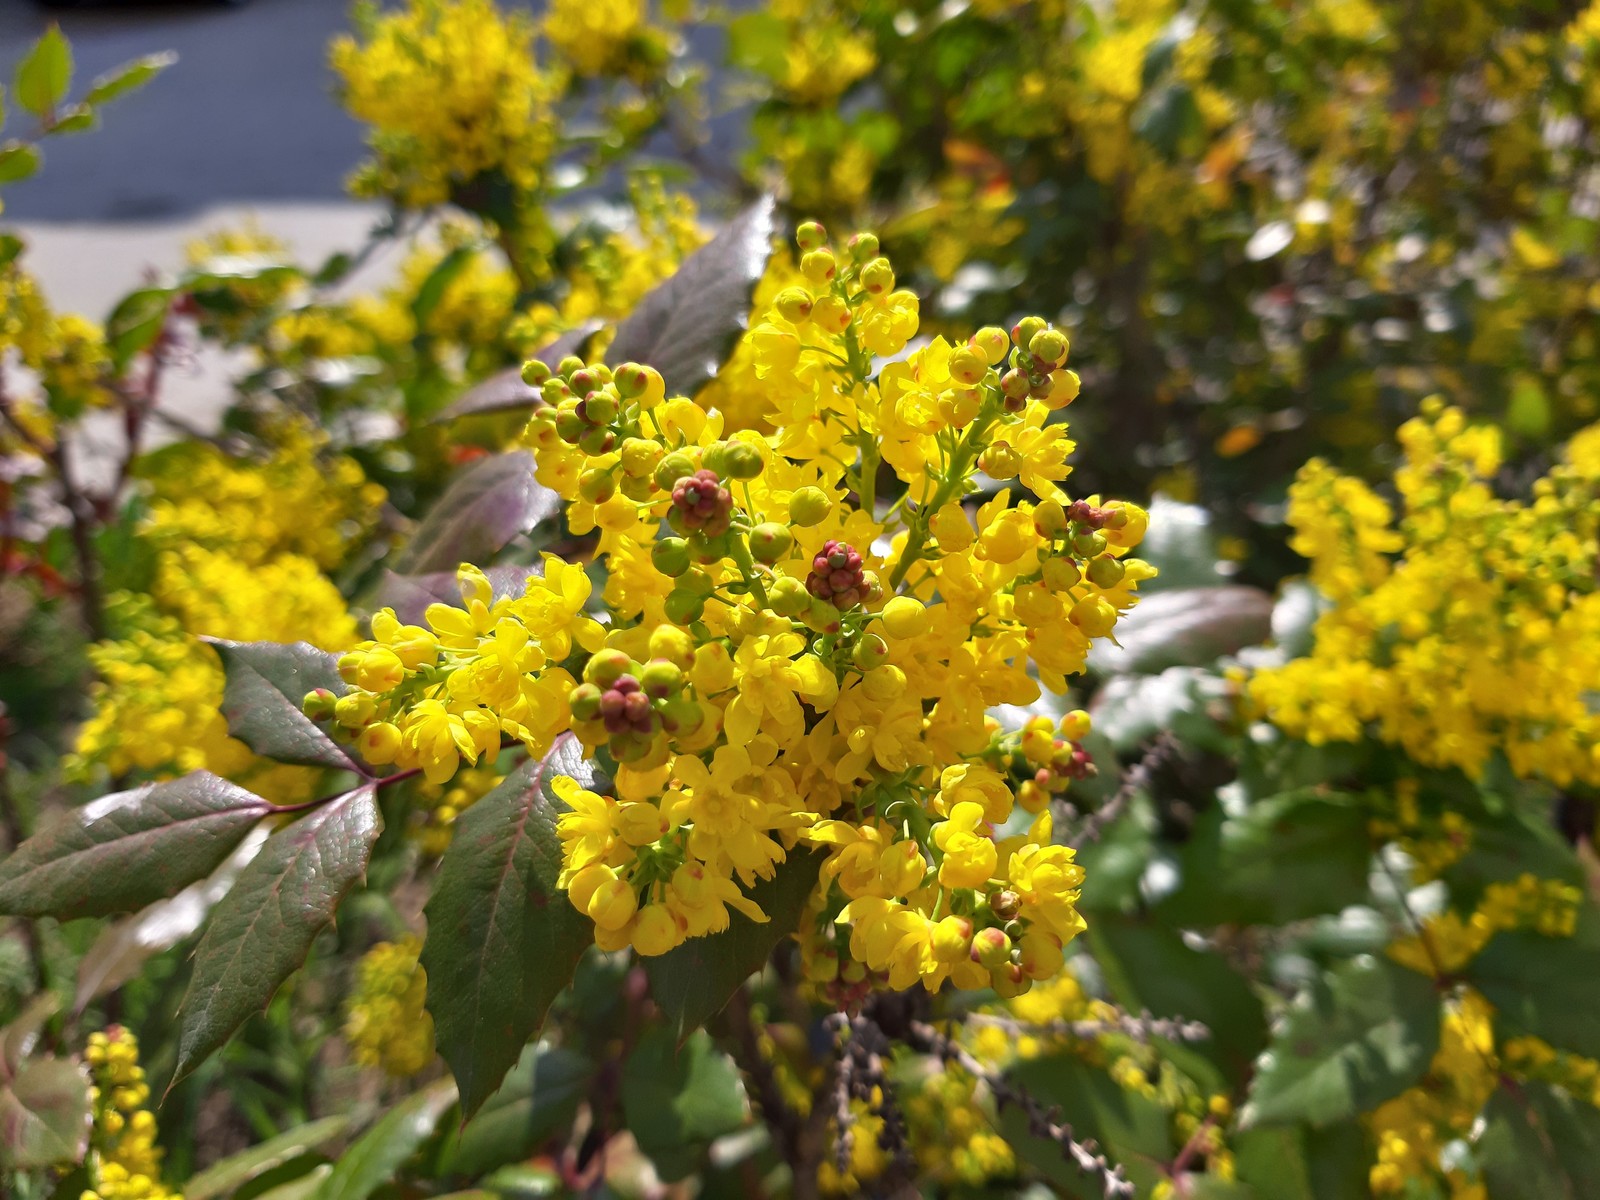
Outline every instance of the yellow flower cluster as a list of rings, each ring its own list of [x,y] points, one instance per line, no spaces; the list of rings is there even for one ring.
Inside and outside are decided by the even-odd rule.
[[[110,406],[115,396],[107,385],[112,373],[111,356],[101,326],[81,316],[53,311],[35,279],[14,260],[0,268],[0,353],[34,374],[38,389],[31,395],[25,393],[14,376],[6,381],[7,422],[0,426],[0,448],[7,453],[26,453],[56,444],[55,423],[75,419],[89,409]],[[21,425],[25,435],[18,438],[11,422]]]
[[[1554,879],[1542,880],[1525,873],[1512,883],[1490,883],[1472,913],[1464,920],[1453,908],[1424,919],[1420,932],[1391,944],[1388,954],[1407,968],[1426,974],[1454,974],[1476,957],[1497,932],[1528,928],[1550,937],[1568,937],[1573,934],[1583,894],[1580,888]]]
[[[374,127],[370,140],[375,159],[358,173],[353,186],[358,194],[390,197],[419,208],[444,203],[462,188],[497,173],[521,190],[537,188],[555,145],[555,130],[550,111],[559,83],[539,68],[533,53],[534,24],[523,15],[502,15],[491,0],[408,0],[403,10],[378,16],[369,13],[356,37],[340,37],[332,44],[331,59],[349,112]]]
[[[903,1102],[911,1146],[925,1178],[939,1183],[977,1187],[992,1178],[1006,1178],[1015,1172],[1015,1159],[1011,1146],[994,1127],[992,1105],[977,1078],[955,1066],[943,1067],[932,1066]]]
[[[315,776],[310,770],[267,763],[229,736],[219,711],[224,678],[216,655],[197,638],[207,635],[245,641],[306,641],[327,649],[349,644],[356,630],[339,590],[321,572],[339,564],[352,541],[370,529],[384,491],[368,482],[353,459],[323,454],[323,441],[297,425],[278,430],[278,446],[271,458],[257,464],[229,458],[212,447],[193,444],[164,455],[150,475],[153,496],[139,535],[158,553],[149,598],[116,597],[112,609],[121,636],[89,649],[99,678],[92,691],[94,710],[79,732],[73,769],[80,775],[96,764],[119,776],[133,770],[159,777],[204,768],[246,784],[277,800],[296,799]]]
[[[620,72],[626,68],[636,47],[661,47],[662,34],[647,23],[645,0],[553,0],[543,24],[543,31],[553,50],[580,76],[593,77]],[[659,48],[655,54],[646,57],[663,58]]]
[[[451,842],[454,822],[463,812],[505,778],[486,766],[461,771],[447,784],[437,784],[424,781],[416,791],[422,808],[421,819],[411,832],[424,853],[435,856],[442,855]]]
[[[1491,1007],[1481,995],[1469,989],[1447,1004],[1442,1022],[1440,1042],[1425,1082],[1380,1105],[1367,1119],[1377,1145],[1376,1160],[1368,1176],[1374,1195],[1405,1194],[1414,1181],[1437,1178],[1448,1188],[1450,1200],[1489,1200],[1483,1185],[1457,1166],[1447,1166],[1440,1157],[1449,1141],[1467,1137],[1498,1082]]]
[[[93,1074],[94,1122],[90,1154],[86,1164],[91,1186],[81,1193],[81,1200],[181,1200],[181,1195],[163,1186],[160,1176],[161,1149],[155,1144],[158,1132],[154,1116],[147,1106],[151,1093],[139,1061],[137,1038],[129,1031],[115,1025],[105,1032],[91,1034],[84,1054]]]
[[[364,955],[357,967],[355,984],[346,1002],[344,1036],[360,1065],[380,1068],[393,1077],[402,1078],[420,1073],[434,1058],[434,1028],[432,1016],[425,1008],[427,986],[426,973],[419,964],[420,940],[413,937],[393,943],[379,943]]]
[[[1498,498],[1489,485],[1502,463],[1497,430],[1468,426],[1461,411],[1432,402],[1400,432],[1405,458],[1393,476],[1402,514],[1365,485],[1314,461],[1301,471],[1289,497],[1294,549],[1311,559],[1311,579],[1334,604],[1316,624],[1312,654],[1253,676],[1249,694],[1260,711],[1280,728],[1314,743],[1358,740],[1369,726],[1420,763],[1480,774],[1494,753],[1502,753],[1518,776],[1542,776],[1558,785],[1600,781],[1600,714],[1588,700],[1600,671],[1600,453],[1600,432],[1590,429],[1573,439],[1564,462],[1534,484],[1530,501]]]
[[[837,252],[814,222],[799,230],[801,282],[778,292],[752,329],[753,372],[766,397],[761,421],[728,437],[722,412],[666,395],[660,375],[637,364],[529,363],[524,375],[545,397],[526,431],[541,481],[565,498],[572,533],[595,536],[609,623],[590,617],[591,579],[582,567],[549,555],[521,597],[496,599],[481,570],[461,567],[462,608],[435,604],[419,627],[380,611],[367,640],[339,660],[350,691],[335,702],[313,693],[306,710],[350,730],[370,761],[421,771],[436,784],[496,754],[507,737],[540,754],[565,735],[617,762],[615,796],[601,796],[561,777],[562,887],[594,924],[600,947],[656,954],[728,926],[730,908],[765,921],[750,891],[799,848],[826,851],[813,920],[833,929],[834,967],[848,957],[889,987],[992,986],[1011,996],[1061,971],[1064,945],[1084,927],[1075,905],[1083,874],[1069,848],[1052,844],[1048,799],[1094,768],[1080,745],[1089,721],[1081,712],[1007,731],[987,714],[992,705],[1029,705],[1082,669],[1092,640],[1107,637],[1153,568],[1127,554],[1142,539],[1147,515],[1132,504],[1070,499],[1061,489],[1072,444],[1053,415],[1079,394],[1066,336],[1035,317],[955,345],[938,338],[896,361],[918,329],[917,306],[867,233]],[[975,501],[982,471],[996,491]]]

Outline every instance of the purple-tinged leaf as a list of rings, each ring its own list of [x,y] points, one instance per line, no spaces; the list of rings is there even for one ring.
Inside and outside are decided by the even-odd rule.
[[[89,1075],[79,1064],[61,1059],[34,1059],[23,1062],[14,1073],[0,1069],[0,1168],[27,1170],[78,1163],[86,1151],[92,1120]]]
[[[540,391],[523,382],[520,368],[509,368],[494,375],[473,386],[436,418],[437,423],[469,416],[531,410],[540,399]],[[583,356],[590,341],[603,326],[603,322],[588,320],[532,353],[529,358],[544,362],[552,368],[569,355]]]
[[[509,542],[555,514],[561,506],[560,496],[536,481],[534,455],[523,449],[480,459],[454,480],[418,527],[409,545],[399,554],[392,570],[404,576],[453,571],[462,561],[484,565]]]
[[[374,610],[386,607],[391,608],[402,623],[422,624],[427,607],[437,602],[462,608],[462,601],[455,572],[439,572],[422,575],[401,575],[386,569],[370,601]],[[503,565],[489,568],[485,573],[490,583],[494,598],[517,598],[525,594],[528,576],[542,574],[540,566]]]
[[[226,675],[222,708],[230,733],[259,754],[283,762],[360,771],[351,756],[332,739],[327,730],[301,711],[305,693],[321,687],[341,695],[347,688],[337,673],[336,656],[304,643],[236,642],[207,637],[203,639],[219,654]]]

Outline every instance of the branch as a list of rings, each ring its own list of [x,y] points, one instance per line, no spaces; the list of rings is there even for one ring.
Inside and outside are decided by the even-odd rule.
[[[1156,1038],[1177,1042],[1195,1042],[1209,1039],[1211,1032],[1205,1024],[1180,1018],[1156,1018],[1147,1009],[1136,1015],[1119,1010],[1111,1018],[1031,1023],[996,1014],[974,1012],[966,1015],[967,1023],[999,1027],[1015,1034],[1070,1037],[1080,1040],[1090,1040],[1110,1034],[1119,1034],[1144,1043]]]
[[[1047,1109],[1031,1093],[1007,1080],[1003,1074],[990,1070],[951,1038],[927,1022],[913,1021],[910,1027],[908,1041],[914,1048],[936,1055],[947,1063],[954,1063],[985,1083],[1000,1108],[1015,1107],[1024,1112],[1030,1133],[1055,1142],[1081,1173],[1097,1183],[1105,1200],[1130,1200],[1135,1194],[1134,1185],[1125,1177],[1122,1166],[1110,1164],[1093,1140],[1078,1141],[1070,1126],[1059,1120],[1059,1109]]]
[[[1140,758],[1128,768],[1118,789],[1109,800],[1083,818],[1082,824],[1067,838],[1067,844],[1077,851],[1090,843],[1099,841],[1105,830],[1121,816],[1136,794],[1149,789],[1154,772],[1180,752],[1179,742],[1167,732],[1161,732]]]

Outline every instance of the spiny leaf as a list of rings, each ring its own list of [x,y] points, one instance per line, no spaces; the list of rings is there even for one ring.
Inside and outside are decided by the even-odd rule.
[[[1440,1001],[1430,979],[1383,959],[1363,955],[1337,967],[1316,982],[1292,1007],[1260,1060],[1243,1116],[1244,1123],[1304,1122],[1317,1126],[1340,1122],[1399,1094],[1422,1077],[1439,1045]]]
[[[222,708],[230,733],[259,754],[278,761],[359,771],[351,756],[332,740],[325,729],[302,712],[301,704],[307,692],[322,687],[341,695],[346,689],[337,672],[335,656],[304,643],[235,642],[209,637],[203,639],[218,653],[226,675]]]
[[[180,778],[110,795],[66,813],[26,842],[0,864],[0,912],[23,916],[53,916],[63,919],[133,911],[171,895],[215,870],[245,835],[272,807],[258,796],[204,771]]]
[[[515,537],[528,531],[560,510],[560,497],[534,479],[535,463],[531,452],[516,450],[480,460],[453,481],[416,530],[411,541],[392,567],[398,574],[423,574],[453,570],[462,562],[485,563]]]
[[[363,876],[382,825],[373,784],[368,784],[333,799],[273,834],[216,908],[196,951],[190,986],[182,1004],[176,1081],[226,1041],[247,1018],[264,1009],[281,983],[303,962],[315,937],[331,922],[340,900]]]
[[[718,372],[747,324],[751,297],[772,253],[775,201],[765,195],[727,224],[712,240],[685,260],[676,273],[653,289],[619,325],[606,355],[608,363],[636,362],[654,366],[664,378],[668,395],[693,395]]]
[[[444,1113],[456,1102],[457,1090],[453,1080],[444,1079],[433,1082],[397,1105],[384,1115],[343,1154],[312,1195],[315,1200],[364,1200],[390,1180],[399,1168],[433,1132]]]
[[[765,965],[773,949],[795,930],[817,880],[823,855],[815,852],[797,852],[779,866],[773,878],[761,882],[750,891],[750,897],[770,919],[762,924],[731,911],[729,928],[719,933],[690,939],[667,954],[643,960],[655,1003],[660,1007],[679,1042],[722,1009],[739,986]]]
[[[472,415],[481,415],[531,409],[540,398],[540,390],[530,386],[523,381],[520,368],[510,368],[494,375],[472,387],[434,420],[441,422]],[[582,357],[594,334],[603,327],[602,322],[590,320],[561,335],[529,356],[554,368],[562,358],[571,355]]]
[[[460,1086],[464,1115],[471,1116],[495,1090],[543,1021],[549,1006],[570,980],[580,955],[593,941],[593,927],[556,885],[562,859],[555,824],[563,807],[552,788],[553,779],[565,775],[592,789],[596,778],[576,739],[565,734],[543,759],[526,762],[460,816],[427,907],[428,936],[420,957],[429,981],[427,1005],[435,1020],[437,1045]]]

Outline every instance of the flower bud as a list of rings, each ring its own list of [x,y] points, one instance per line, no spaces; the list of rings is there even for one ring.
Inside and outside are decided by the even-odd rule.
[[[521,372],[521,377],[524,383],[531,387],[540,388],[552,375],[550,367],[538,360],[529,360],[522,365]]]
[[[644,665],[638,677],[641,686],[645,694],[654,699],[664,699],[680,690],[684,683],[683,672],[677,665],[664,659],[653,659]]]
[[[341,678],[345,683],[354,685],[357,681],[358,675],[365,657],[364,653],[360,651],[350,651],[340,656],[337,662],[337,670]]]
[[[1106,537],[1100,532],[1084,531],[1075,535],[1072,540],[1072,548],[1075,554],[1086,559],[1092,559],[1102,554],[1105,550],[1108,543]]]
[[[681,692],[668,698],[660,705],[659,714],[664,729],[669,733],[677,735],[689,735],[701,726],[704,719],[704,711],[700,704],[687,694]]]
[[[1028,316],[1019,321],[1012,329],[1011,339],[1018,348],[1026,348],[1035,334],[1040,332],[1047,328],[1047,322],[1037,316]]]
[[[568,697],[569,707],[574,719],[581,721],[589,721],[597,719],[600,715],[600,706],[603,693],[600,687],[592,683],[582,683],[573,688]]]
[[[758,477],[765,469],[765,462],[759,449],[753,444],[742,440],[727,444],[724,454],[723,474],[736,480],[749,480]]]
[[[1020,965],[1024,974],[1035,980],[1042,980],[1054,977],[1064,967],[1064,955],[1061,941],[1056,935],[1039,929],[1034,929],[1025,934],[1021,940]]]
[[[835,295],[827,294],[817,299],[812,310],[812,323],[824,331],[836,334],[842,333],[851,323],[853,314],[845,302]]]
[[[331,690],[324,688],[317,688],[307,693],[302,702],[302,713],[313,721],[322,721],[330,719],[333,715],[337,698]]]
[[[887,643],[878,635],[870,632],[862,635],[852,651],[852,660],[855,666],[865,672],[880,666],[886,662],[889,651]]]
[[[805,252],[801,257],[800,268],[806,279],[815,284],[825,284],[831,282],[836,273],[836,261],[831,250],[824,247]]]
[[[989,364],[980,350],[974,347],[966,346],[957,349],[951,353],[949,360],[949,369],[952,379],[966,387],[974,387],[988,374]]]
[[[1023,464],[1022,458],[1007,441],[996,441],[982,451],[978,459],[979,468],[992,478],[999,480],[1009,479],[1017,475]]]
[[[674,537],[662,537],[651,548],[651,559],[653,566],[664,575],[675,578],[684,574],[692,565],[689,545],[685,539]]]
[[[608,647],[595,652],[586,664],[583,672],[585,681],[603,688],[609,688],[630,671],[633,665],[628,655],[619,649]]]
[[[751,554],[757,561],[767,564],[776,563],[788,554],[793,545],[793,537],[787,526],[774,522],[766,522],[756,526],[750,533],[748,538]]]
[[[809,608],[812,600],[801,581],[790,576],[779,576],[768,588],[769,604],[773,612],[780,616],[791,618],[798,617]]]
[[[1075,561],[1066,557],[1052,557],[1044,560],[1041,566],[1042,577],[1045,584],[1052,592],[1065,592],[1081,583],[1082,575]]]
[[[773,304],[783,318],[794,324],[802,324],[811,317],[814,301],[810,293],[801,287],[791,287],[781,290],[774,299]]]
[[[790,499],[789,511],[790,519],[794,525],[804,528],[815,526],[827,518],[833,510],[834,502],[822,489],[812,486],[806,486],[795,490]]]
[[[1096,595],[1085,598],[1074,605],[1069,615],[1072,622],[1088,637],[1103,637],[1109,634],[1115,626],[1117,618],[1117,610],[1101,596]]]
[[[931,949],[934,960],[943,963],[954,963],[968,959],[972,952],[972,923],[968,918],[952,915],[944,918],[934,925],[931,937]]]
[[[989,894],[988,901],[992,912],[1002,921],[1010,921],[1016,918],[1021,910],[1021,897],[1015,892],[1008,889],[1003,889]]]
[[[578,438],[578,447],[586,453],[596,456],[608,453],[615,447],[616,435],[609,429],[602,427],[591,427]]]
[[[579,480],[578,491],[582,499],[593,504],[603,503],[616,493],[616,480],[612,471],[599,468],[591,468],[581,473]]]
[[[1010,961],[1011,943],[1009,938],[1001,929],[990,927],[979,931],[973,938],[971,953],[972,959],[988,969],[993,970],[1008,965]]]
[[[564,379],[570,381],[577,372],[584,370],[586,365],[583,359],[576,355],[566,355],[557,363],[556,372]]]
[[[1123,579],[1125,572],[1123,564],[1117,559],[1107,556],[1100,556],[1088,562],[1086,574],[1090,582],[1099,588],[1111,588]]]
[[[633,919],[637,908],[637,898],[631,885],[624,880],[614,876],[600,884],[589,898],[586,908],[587,913],[599,928],[607,930],[620,930]]]
[[[669,593],[663,604],[663,609],[667,618],[678,625],[688,625],[700,619],[704,611],[704,599],[679,587]]]
[[[633,947],[643,958],[665,954],[679,944],[679,930],[675,920],[665,905],[652,903],[640,911],[631,936]]]
[[[806,221],[799,225],[796,231],[796,241],[799,248],[803,251],[813,251],[825,245],[827,238],[826,229],[817,221]]]
[[[357,747],[362,756],[373,765],[385,765],[394,761],[401,747],[401,731],[391,722],[375,722],[365,728],[357,738]]]
[[[1041,360],[1052,368],[1058,367],[1067,360],[1070,344],[1066,336],[1059,330],[1046,328],[1033,335],[1029,340],[1027,346],[1028,352],[1035,358]]]
[[[895,639],[907,639],[919,636],[931,627],[931,617],[922,602],[910,596],[893,596],[880,613],[884,628]]]
[[[976,331],[969,343],[983,356],[989,366],[997,366],[1003,362],[1011,347],[1010,338],[1006,331],[996,326],[986,326]]]
[[[853,260],[857,262],[867,262],[877,257],[880,246],[878,237],[874,233],[864,231],[853,234],[846,243],[847,248]]]
[[[1036,507],[1033,514],[1035,529],[1042,537],[1050,538],[1066,529],[1068,523],[1066,513],[1060,502],[1053,499],[1047,499],[1040,502]]]
[[[671,491],[679,479],[693,476],[697,468],[693,459],[687,454],[681,451],[676,451],[663,457],[655,469],[654,478],[658,487],[665,491]]]
[[[648,644],[651,658],[665,659],[685,670],[693,663],[695,646],[692,638],[676,627],[668,625],[660,625],[651,631]]]
[[[895,276],[891,265],[886,258],[879,257],[868,262],[862,269],[860,275],[861,284],[868,293],[875,296],[885,294],[893,289],[895,284]]]
[[[334,705],[334,716],[338,724],[348,729],[357,729],[363,727],[372,720],[376,712],[376,704],[372,696],[362,692],[356,692],[339,698]]]
[[[1009,401],[1021,401],[1027,398],[1031,386],[1027,374],[1019,368],[1012,368],[1004,373],[1000,379],[1000,387],[1003,394]]]

